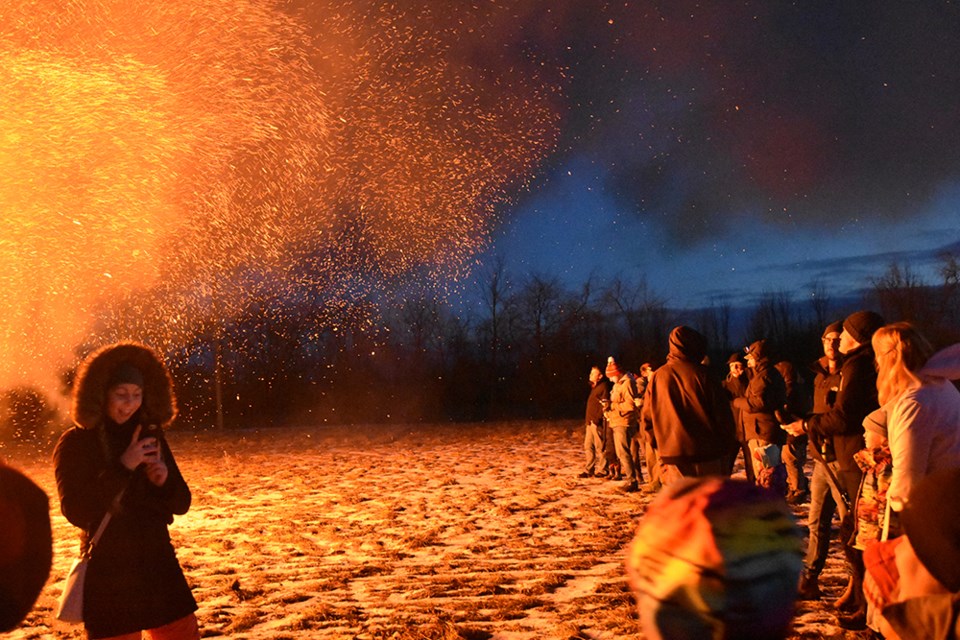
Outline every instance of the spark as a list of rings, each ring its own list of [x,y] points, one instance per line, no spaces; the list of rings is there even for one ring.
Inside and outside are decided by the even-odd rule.
[[[49,379],[74,358],[77,346],[126,336],[182,344],[234,320],[259,316],[272,323],[307,306],[314,323],[375,325],[376,297],[386,287],[415,277],[438,286],[465,276],[488,241],[498,211],[528,180],[555,143],[558,117],[551,106],[552,90],[534,75],[506,70],[487,78],[451,54],[463,34],[484,29],[482,15],[445,16],[388,4],[317,2],[299,8],[273,0],[68,0],[13,3],[0,19],[0,205],[5,210],[0,225],[0,384]]]

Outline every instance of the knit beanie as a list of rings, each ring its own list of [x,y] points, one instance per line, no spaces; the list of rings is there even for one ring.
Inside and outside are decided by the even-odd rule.
[[[637,603],[643,635],[652,639],[695,638],[728,639],[741,638],[764,639],[785,637],[793,618],[798,579],[802,566],[802,535],[782,495],[743,480],[708,477],[686,478],[666,486],[647,510],[627,554],[626,568]]]
[[[614,378],[619,379],[623,375],[621,370],[612,355],[608,359],[605,374],[606,378]]]
[[[843,322],[843,329],[860,344],[865,344],[869,343],[874,332],[884,325],[884,320],[880,315],[871,311],[866,310],[856,312],[848,316]]]
[[[122,362],[111,372],[107,386],[108,389],[117,385],[124,384],[134,384],[142,388],[144,385],[144,378],[142,372],[132,364],[128,362]]]
[[[742,362],[741,357],[739,353],[734,353],[729,356],[727,361],[728,365],[731,364],[736,363],[740,363]]]
[[[960,467],[933,472],[911,488],[910,494],[900,515],[903,528],[917,556],[926,569],[945,587],[953,593],[960,591],[960,500],[955,499],[960,492]]]
[[[875,410],[866,416],[862,423],[865,430],[879,434],[885,438],[888,437],[887,422],[887,417],[885,409],[881,407]]]
[[[837,333],[838,335],[842,332],[843,328],[843,321],[838,320],[828,325],[824,330],[821,337],[824,338],[831,333]]]

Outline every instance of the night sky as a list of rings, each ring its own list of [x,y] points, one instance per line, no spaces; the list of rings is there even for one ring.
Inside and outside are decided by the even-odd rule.
[[[856,296],[895,261],[935,284],[938,252],[960,252],[960,8],[948,2],[612,2],[576,0],[487,0],[452,4],[444,0],[123,0],[11,2],[0,15],[0,169],[0,382],[51,377],[80,346],[114,331],[186,343],[208,324],[259,314],[286,327],[308,303],[312,327],[379,327],[378,307],[419,288],[468,293],[500,257],[514,283],[536,274],[576,289],[591,277],[601,286],[616,277],[647,288],[672,309],[751,304],[758,295],[788,291],[799,301],[818,289],[834,299]]]
[[[515,275],[536,273],[556,276],[573,286],[591,276],[646,280],[671,306],[693,307],[722,302],[743,303],[766,291],[790,290],[801,300],[820,282],[834,296],[867,287],[895,261],[932,283],[936,281],[936,255],[960,241],[960,108],[960,9],[950,2],[791,3],[781,2],[704,3],[678,1],[602,3],[532,2],[495,29],[499,37],[474,43],[476,58],[500,65],[540,60],[546,78],[559,86],[560,139],[529,190],[507,211],[489,255],[501,255]]]

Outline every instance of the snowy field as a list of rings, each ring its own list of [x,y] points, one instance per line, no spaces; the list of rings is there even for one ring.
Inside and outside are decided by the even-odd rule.
[[[582,428],[574,423],[538,422],[514,424],[295,428],[198,434],[173,431],[168,437],[194,496],[192,509],[170,527],[178,553],[197,600],[203,636],[257,640],[295,638],[497,640],[642,638],[623,568],[624,550],[650,497],[618,492],[612,481],[576,478],[582,459]],[[55,621],[52,614],[65,575],[77,551],[76,530],[59,515],[50,460],[4,452],[7,462],[29,473],[50,494],[56,551],[50,580],[28,620],[8,638],[83,638],[81,628]],[[801,603],[792,638],[820,638],[837,634],[827,603]],[[829,602],[844,584],[839,551],[835,545],[823,579]],[[796,510],[802,525],[806,507]]]

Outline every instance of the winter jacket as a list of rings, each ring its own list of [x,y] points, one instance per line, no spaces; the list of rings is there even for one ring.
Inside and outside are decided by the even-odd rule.
[[[744,396],[749,382],[746,373],[739,376],[734,376],[729,373],[722,383],[722,385],[728,396],[735,426],[736,438],[738,442],[746,443],[747,442],[740,409],[734,405],[734,400]]]
[[[828,412],[836,402],[841,382],[841,370],[839,362],[835,372],[830,373],[827,357],[823,356],[811,365],[810,370],[814,373],[813,392],[813,414],[820,414]],[[811,430],[809,447],[820,454],[828,463],[835,460],[832,437],[824,436]]]
[[[643,407],[644,428],[653,433],[661,460],[668,464],[680,464],[718,460],[736,447],[733,421],[726,394],[718,381],[711,376],[706,366],[701,363],[705,353],[705,341],[700,334],[686,327],[677,327],[670,334],[669,353],[666,364],[657,369],[648,386]]]
[[[734,406],[740,410],[746,438],[760,440],[765,443],[783,444],[786,440],[786,433],[782,430],[774,412],[783,408],[786,402],[786,393],[784,381],[777,370],[771,366],[768,359],[764,358],[757,361],[754,368],[754,373],[749,383],[744,397],[734,400]]]
[[[876,382],[877,375],[874,365],[874,353],[870,344],[865,344],[844,355],[840,372],[841,380],[835,403],[829,411],[813,414],[807,421],[808,433],[815,434],[815,438],[830,438],[839,468],[843,471],[860,471],[852,458],[856,452],[864,448],[862,421],[869,413],[878,408]]]
[[[609,399],[609,385],[605,379],[600,379],[592,388],[587,400],[586,407],[585,423],[602,426],[603,420],[603,407],[600,400]]]
[[[887,494],[892,477],[891,454],[888,444],[876,449],[862,449],[853,458],[863,472],[859,495],[855,504],[855,528],[852,546],[862,551],[866,549],[868,545],[882,540],[886,517]],[[899,533],[894,531],[889,537],[895,537]]]
[[[956,345],[934,355],[919,373],[922,381],[920,386],[907,389],[883,406],[887,416],[888,439],[893,461],[893,475],[888,494],[892,500],[908,498],[912,485],[936,470],[960,466],[960,392],[947,378],[954,376],[960,377],[960,345]],[[956,372],[951,374],[945,365],[952,359],[957,365]]]
[[[624,373],[613,386],[610,392],[610,406],[606,415],[610,428],[636,426],[638,421],[637,412],[637,400],[639,396],[635,379],[631,373]]]
[[[84,624],[91,637],[107,637],[162,626],[192,613],[197,607],[175,555],[167,527],[176,515],[185,514],[191,504],[191,493],[164,438],[160,438],[162,455],[169,469],[168,479],[161,488],[151,484],[140,467],[131,473],[119,462],[120,455],[127,449],[137,425],[168,425],[177,414],[170,377],[160,359],[149,349],[131,342],[106,347],[93,354],[81,367],[74,384],[73,427],[62,434],[54,453],[55,472],[62,514],[81,531],[81,545],[84,549],[115,497],[124,490],[119,510],[113,515],[91,557],[84,592]],[[107,385],[111,372],[122,362],[130,362],[144,375],[143,404],[130,420],[120,426],[105,416]]]

